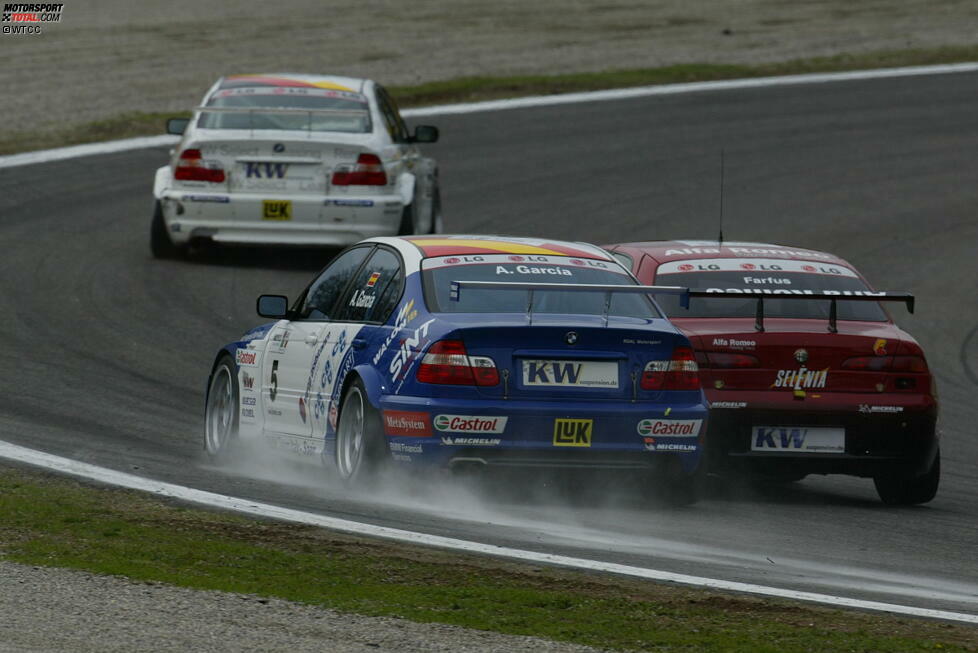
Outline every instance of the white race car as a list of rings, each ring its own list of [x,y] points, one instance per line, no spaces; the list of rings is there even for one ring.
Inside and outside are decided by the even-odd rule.
[[[183,136],[168,165],[157,170],[154,186],[155,207],[151,231],[152,254],[160,259],[179,256],[193,242],[207,241],[226,244],[344,246],[374,236],[439,233],[442,228],[436,161],[423,156],[415,144],[437,142],[439,130],[432,126],[419,126],[410,134],[394,102],[384,88],[374,81],[341,77],[286,74],[224,76],[209,89],[191,119],[174,118],[167,121],[167,132]]]

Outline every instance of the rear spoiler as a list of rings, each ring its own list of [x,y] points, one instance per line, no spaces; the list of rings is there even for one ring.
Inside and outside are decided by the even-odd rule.
[[[311,132],[312,115],[327,115],[339,117],[345,117],[360,118],[365,117],[369,120],[370,116],[368,109],[359,110],[355,109],[309,109],[287,108],[241,107],[214,107],[200,106],[195,109],[201,113],[215,113],[250,114],[249,123],[253,125],[253,114],[299,114],[308,116],[307,130]],[[252,125],[250,129],[255,130]]]
[[[449,301],[459,302],[462,287],[492,290],[524,290],[528,291],[527,310],[528,316],[532,323],[532,308],[535,291],[603,292],[605,296],[603,319],[607,327],[612,294],[643,294],[678,295],[683,308],[689,308],[689,301],[692,297],[715,298],[742,298],[755,294],[758,300],[755,321],[755,330],[764,332],[764,296],[770,296],[777,299],[792,299],[827,300],[831,301],[828,331],[837,333],[837,301],[897,301],[905,303],[910,314],[914,313],[915,299],[913,294],[882,291],[805,291],[789,292],[758,289],[739,292],[716,290],[694,290],[680,286],[656,286],[601,284],[576,284],[453,280],[450,285]]]

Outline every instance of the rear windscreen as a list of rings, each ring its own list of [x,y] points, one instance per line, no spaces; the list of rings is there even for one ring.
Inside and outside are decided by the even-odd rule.
[[[216,91],[208,101],[206,107],[237,109],[232,112],[202,112],[197,127],[211,129],[268,129],[365,133],[372,130],[366,97],[359,93],[321,89],[282,87],[244,87]]]
[[[511,290],[462,288],[459,301],[449,301],[451,282],[455,280],[539,283],[636,285],[635,280],[615,262],[555,256],[515,256],[502,255],[449,256],[424,259],[422,267],[425,300],[431,312],[488,313],[528,313],[528,290]],[[604,315],[606,294],[602,292],[536,290],[533,294],[532,313]],[[662,317],[645,295],[612,293],[607,315],[645,319]]]
[[[842,265],[803,261],[771,259],[698,259],[665,263],[657,269],[656,284],[687,287],[694,290],[718,290],[749,293],[764,292],[764,317],[828,319],[831,301],[824,300],[779,299],[778,294],[800,294],[805,291],[866,291],[870,289],[852,270]],[[678,296],[655,296],[659,305],[669,317],[754,317],[757,307],[757,294],[746,295],[742,298],[690,298],[689,310],[680,306]],[[837,301],[837,316],[838,320],[875,321],[887,321],[888,317],[878,303],[862,301]]]

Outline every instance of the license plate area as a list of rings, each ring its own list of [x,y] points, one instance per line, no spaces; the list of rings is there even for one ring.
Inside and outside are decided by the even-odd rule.
[[[755,452],[771,452],[821,455],[845,453],[845,429],[841,427],[772,426],[753,426],[751,430],[750,451]]]
[[[262,220],[288,221],[292,219],[292,200],[263,200],[262,211]]]
[[[619,389],[619,367],[616,361],[530,359],[522,359],[521,364],[521,380],[523,387],[537,387],[587,389]]]

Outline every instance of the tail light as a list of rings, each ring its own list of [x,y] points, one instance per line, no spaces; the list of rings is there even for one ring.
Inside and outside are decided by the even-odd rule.
[[[221,183],[225,181],[225,172],[220,166],[212,162],[203,161],[200,149],[186,149],[180,155],[174,173],[174,178],[178,180],[193,181],[201,181],[213,183]]]
[[[646,364],[639,386],[644,390],[698,390],[700,386],[698,368],[693,350],[688,347],[676,347],[670,360],[651,361]]]
[[[416,375],[418,381],[425,383],[463,385],[494,386],[499,383],[499,374],[492,358],[480,356],[468,356],[464,344],[461,340],[441,340],[432,345],[422,359]]]
[[[910,373],[926,373],[928,369],[926,362],[921,356],[873,356],[871,357],[853,357],[845,360],[842,365],[843,369],[862,371],[874,371]]]
[[[706,361],[708,366],[713,368],[728,369],[737,369],[754,368],[759,367],[759,361],[754,355],[735,353],[722,353],[710,352],[706,354]]]
[[[331,183],[338,186],[359,185],[385,185],[389,182],[381,160],[377,155],[368,153],[361,153],[355,165],[340,165],[333,172]]]

